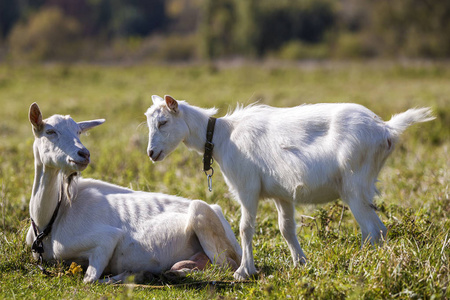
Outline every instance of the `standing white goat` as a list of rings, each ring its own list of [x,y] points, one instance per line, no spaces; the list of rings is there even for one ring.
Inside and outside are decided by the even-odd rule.
[[[44,250],[42,257],[45,261],[56,260],[74,261],[87,268],[84,281],[91,282],[98,280],[102,274],[111,274],[115,276],[105,281],[121,281],[131,273],[142,272],[159,273],[173,267],[176,272],[185,267],[192,268],[203,268],[207,259],[218,264],[240,264],[241,249],[230,227],[218,205],[211,205],[199,200],[192,201],[178,197],[155,193],[139,192],[97,180],[78,178],[76,175],[87,167],[90,161],[90,153],[79,140],[79,135],[92,127],[102,124],[105,120],[97,120],[76,123],[70,116],[55,115],[43,121],[38,104],[34,103],[30,106],[29,117],[35,138],[33,147],[35,159],[35,177],[30,204],[30,212],[32,223],[27,235],[27,244],[33,244],[33,250],[40,252]],[[45,236],[35,237],[45,231]]]
[[[377,191],[375,184],[378,173],[397,142],[400,135],[407,127],[417,122],[425,122],[433,119],[429,108],[412,109],[394,116],[389,122],[384,122],[375,114],[363,106],[355,104],[317,104],[286,108],[277,108],[261,105],[253,105],[243,108],[238,106],[234,112],[217,120],[212,141],[214,145],[213,157],[219,164],[229,188],[241,205],[240,233],[243,253],[241,264],[233,276],[237,279],[243,279],[256,273],[252,250],[252,241],[259,198],[273,198],[276,205],[280,231],[287,242],[295,265],[307,260],[296,238],[295,203],[324,203],[340,198],[349,206],[362,231],[362,242],[379,243],[386,234],[386,228],[376,214],[372,200]],[[148,154],[151,160],[160,161],[172,152],[182,140],[188,147],[204,153],[208,120],[218,110],[199,108],[165,95],[165,100],[153,95],[153,104],[146,112],[149,130]]]

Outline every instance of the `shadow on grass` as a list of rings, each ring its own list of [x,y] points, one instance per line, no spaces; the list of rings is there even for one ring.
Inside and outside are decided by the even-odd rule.
[[[226,280],[213,280],[197,278],[197,276],[176,277],[166,274],[155,275],[147,272],[140,274],[125,283],[119,283],[114,285],[136,288],[134,287],[153,289],[184,289],[199,290],[207,288],[212,289],[217,291],[221,290],[236,289],[243,289],[249,285],[256,284],[258,281],[254,279],[242,281]]]

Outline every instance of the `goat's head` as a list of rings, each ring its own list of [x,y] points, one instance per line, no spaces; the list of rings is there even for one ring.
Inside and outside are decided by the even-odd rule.
[[[153,162],[160,161],[167,157],[189,133],[189,129],[183,117],[176,100],[170,96],[166,95],[163,100],[160,96],[152,95],[153,105],[149,108],[145,114],[147,118],[147,123],[149,130],[149,141],[147,149],[148,155]]]
[[[39,160],[46,167],[58,169],[67,175],[84,170],[90,162],[90,154],[86,147],[81,143],[79,138],[80,134],[98,125],[102,124],[105,120],[101,119],[76,123],[70,116],[53,115],[47,119],[43,120],[41,111],[35,102],[30,106],[29,115],[29,120],[32,125],[33,133],[35,137],[34,148],[35,159]]]

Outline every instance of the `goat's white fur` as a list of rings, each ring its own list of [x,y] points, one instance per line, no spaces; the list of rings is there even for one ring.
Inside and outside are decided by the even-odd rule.
[[[186,260],[200,251],[204,251],[210,260],[219,264],[226,264],[229,258],[240,264],[241,249],[230,227],[218,205],[211,205],[199,200],[192,200],[156,193],[135,191],[97,180],[77,178],[67,187],[67,177],[74,173],[82,171],[89,163],[89,151],[80,143],[79,134],[105,121],[99,120],[76,123],[70,116],[55,115],[43,121],[39,107],[34,103],[30,108],[30,118],[35,138],[33,147],[35,159],[35,179],[30,204],[30,214],[41,232],[48,224],[57,204],[60,187],[65,186],[63,200],[50,235],[43,240],[44,251],[43,256],[45,261],[56,260],[75,261],[83,266],[86,271],[84,282],[92,282],[98,280],[103,273],[115,275],[111,280],[116,281],[123,280],[129,273],[144,272],[159,273],[166,270],[179,261]],[[31,244],[36,237],[31,225],[27,235],[27,243]]]
[[[255,273],[251,241],[253,236],[259,198],[274,198],[278,214],[280,231],[287,242],[295,264],[303,263],[306,259],[296,236],[295,210],[294,203],[324,203],[340,198],[349,206],[362,231],[362,242],[380,243],[386,234],[386,228],[376,214],[372,200],[377,191],[375,185],[378,173],[397,142],[401,133],[410,125],[434,119],[429,108],[411,109],[394,117],[386,123],[375,114],[361,105],[341,103],[305,105],[289,108],[276,108],[264,105],[237,106],[235,111],[217,120],[213,139],[214,147],[213,156],[220,166],[227,184],[241,206],[240,232],[243,255],[240,267],[234,274],[236,279],[243,279]],[[149,130],[148,154],[153,161],[162,160],[182,141],[189,147],[203,154],[208,118],[216,113],[216,109],[202,109],[165,95],[165,99],[153,95],[153,104],[146,112]]]

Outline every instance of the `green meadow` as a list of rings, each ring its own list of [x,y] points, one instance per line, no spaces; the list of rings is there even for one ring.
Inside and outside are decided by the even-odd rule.
[[[450,63],[403,63],[376,62],[279,63],[221,63],[215,66],[199,64],[176,65],[146,64],[129,66],[52,64],[31,66],[0,64],[0,298],[11,299],[33,298],[42,299],[126,299],[130,298],[183,299],[448,299],[450,274]],[[378,187],[381,193],[376,199],[380,217],[388,228],[387,242],[380,248],[361,247],[359,227],[347,207],[340,201],[318,206],[298,205],[296,214],[299,240],[309,260],[305,266],[293,268],[287,245],[278,230],[276,208],[270,200],[260,202],[255,236],[253,240],[255,261],[259,274],[247,282],[233,282],[232,272],[211,267],[204,272],[193,274],[184,279],[173,279],[162,276],[138,286],[118,285],[83,284],[81,275],[67,275],[68,266],[61,264],[47,266],[52,275],[46,277],[38,269],[25,242],[25,235],[30,225],[28,207],[34,175],[33,139],[27,111],[32,102],[37,102],[46,118],[53,114],[69,114],[78,121],[105,117],[106,123],[80,138],[91,153],[91,163],[81,176],[96,178],[138,190],[163,192],[220,204],[235,233],[239,232],[240,208],[232,198],[216,163],[212,192],[208,191],[201,156],[182,145],[164,161],[153,164],[146,155],[147,135],[144,112],[151,104],[151,94],[168,94],[198,106],[219,108],[219,117],[236,107],[236,103],[249,104],[256,102],[282,107],[321,102],[355,102],[366,106],[384,119],[413,107],[431,106],[437,120],[409,127],[380,173]]]

